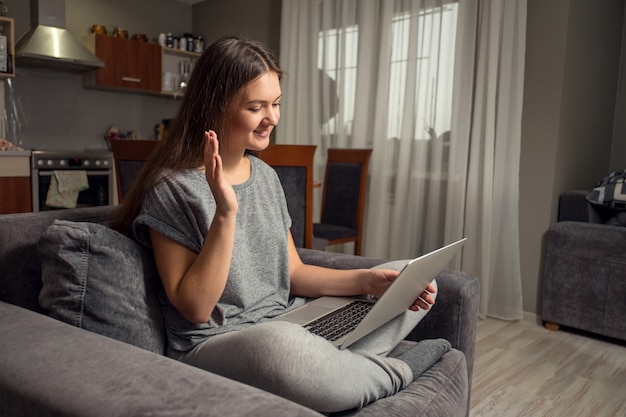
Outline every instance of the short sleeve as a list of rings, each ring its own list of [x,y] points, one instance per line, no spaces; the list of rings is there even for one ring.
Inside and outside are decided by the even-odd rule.
[[[144,245],[150,247],[149,229],[151,228],[197,253],[200,251],[206,234],[216,209],[215,201],[205,178],[199,170],[188,170],[164,176],[161,182],[148,192],[143,202],[140,213],[133,223],[133,231],[137,240]]]

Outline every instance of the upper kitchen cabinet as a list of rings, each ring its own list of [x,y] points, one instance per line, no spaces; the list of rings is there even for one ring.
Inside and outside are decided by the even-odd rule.
[[[105,66],[85,74],[85,86],[92,87],[122,89],[126,90],[131,89],[146,92],[160,93],[161,89],[162,59],[162,47],[158,44],[131,39],[97,34],[91,34],[82,39],[85,46],[105,63]]]
[[[14,67],[14,55],[15,57],[14,48],[14,22],[12,18],[0,17],[0,79],[11,77],[15,76]]]

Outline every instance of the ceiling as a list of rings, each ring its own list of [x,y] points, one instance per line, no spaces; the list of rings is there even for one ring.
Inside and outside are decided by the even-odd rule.
[[[172,0],[177,2],[186,4],[191,5],[201,2],[205,0]]]

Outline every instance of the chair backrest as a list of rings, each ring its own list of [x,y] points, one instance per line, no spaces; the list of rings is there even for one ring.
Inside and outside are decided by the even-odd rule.
[[[312,248],[313,242],[313,177],[314,155],[317,147],[313,145],[296,145],[270,144],[266,149],[258,153],[258,157],[274,168],[278,175],[284,190],[288,208],[292,221],[291,232],[296,246],[306,248]]]
[[[158,144],[158,140],[143,140],[127,139],[117,140],[113,139],[109,141],[113,152],[116,172],[117,191],[119,203],[123,202],[123,197],[128,193],[137,175]]]
[[[371,149],[344,149],[332,148],[328,149],[322,200],[321,223],[331,224],[355,229],[360,232],[362,228],[364,214],[366,193],[368,181],[368,173],[369,161],[372,151]]]

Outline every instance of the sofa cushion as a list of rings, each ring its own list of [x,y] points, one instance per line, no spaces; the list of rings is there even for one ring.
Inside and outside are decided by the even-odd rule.
[[[110,337],[161,354],[165,352],[165,331],[158,296],[160,283],[152,254],[133,240],[105,226],[94,223],[55,220],[37,241],[42,263],[42,289],[39,295],[39,303],[52,317],[84,329]]]
[[[606,208],[623,210],[626,209],[626,188],[623,188],[626,178],[626,170],[621,170],[619,171],[614,171],[599,181],[598,185],[588,194],[586,198],[590,203],[601,206]]]

